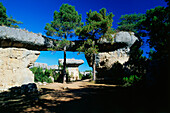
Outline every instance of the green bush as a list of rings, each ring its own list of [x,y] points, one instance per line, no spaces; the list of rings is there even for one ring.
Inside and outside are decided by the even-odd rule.
[[[125,88],[127,86],[131,86],[137,84],[135,83],[139,82],[140,79],[141,81],[141,77],[139,77],[136,75],[131,75],[128,77],[123,77],[123,81]]]
[[[35,82],[43,82],[52,83],[52,82],[51,78],[48,77],[52,76],[53,78],[53,71],[51,68],[50,70],[46,69],[44,72],[43,69],[39,67],[34,67],[30,69],[33,73],[34,74],[34,78]]]
[[[79,79],[82,80],[83,76],[84,75],[79,72]]]

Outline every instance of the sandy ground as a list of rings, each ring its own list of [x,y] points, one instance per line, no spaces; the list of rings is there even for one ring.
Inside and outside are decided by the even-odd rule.
[[[100,84],[94,84],[93,82],[89,82],[92,80],[89,79],[85,79],[87,80],[78,81],[65,84],[61,83],[50,83],[46,85],[41,85],[39,86],[38,84],[38,88],[41,88],[39,89],[44,88],[45,88],[57,90],[61,90],[62,91],[68,89],[80,89],[86,87],[90,85],[97,86],[105,86],[116,87],[116,85],[112,85]]]
[[[52,83],[45,85],[38,86],[39,90],[39,93],[31,94],[18,95],[13,93],[0,93],[0,113],[36,113],[162,113],[166,113],[168,106],[163,102],[167,99],[163,97],[160,98],[160,95],[155,95],[155,93],[150,93],[149,95],[149,91],[150,90],[146,91],[142,89],[124,88],[120,87],[116,87],[116,85],[96,84],[87,80],[79,81],[66,84],[58,83]]]

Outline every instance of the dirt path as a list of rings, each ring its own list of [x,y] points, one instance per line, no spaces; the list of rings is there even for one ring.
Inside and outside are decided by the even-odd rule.
[[[37,86],[40,88],[44,88],[58,90],[63,90],[61,91],[68,89],[80,89],[86,87],[90,85],[95,86],[105,86],[116,87],[116,85],[112,85],[100,84],[95,84],[92,82],[90,82],[90,79],[85,79],[87,80],[78,81],[70,83],[65,84],[61,83],[50,83],[46,85]]]
[[[39,86],[40,90],[41,89],[39,93],[34,94],[18,95],[7,93],[2,96],[0,94],[0,101],[4,101],[4,104],[0,105],[0,113],[12,113],[17,112],[17,113],[21,112],[22,113],[28,112],[35,113],[33,112],[42,113],[130,113],[137,113],[141,112],[146,113],[150,113],[163,111],[166,110],[167,106],[164,106],[163,102],[159,101],[163,99],[151,94],[149,96],[148,92],[144,93],[141,89],[137,90],[134,91],[133,89],[116,87],[115,85],[97,84],[95,84],[91,82],[90,83],[88,79],[84,81],[80,81],[67,84],[56,83],[48,84],[44,86]],[[160,103],[162,104],[158,104],[158,102]],[[153,106],[155,107],[151,107],[151,105]]]

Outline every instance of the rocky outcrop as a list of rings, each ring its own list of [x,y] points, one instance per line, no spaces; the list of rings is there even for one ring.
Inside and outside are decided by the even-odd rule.
[[[104,44],[108,44],[112,43],[108,41],[105,39],[99,40],[98,43],[103,44],[103,48],[105,49],[109,49],[113,51],[105,52],[100,52],[97,54],[96,55],[96,69],[98,73],[98,75],[105,76],[107,72],[112,72],[114,71],[110,71],[113,69],[113,65],[117,62],[120,62],[118,63],[123,64],[128,61],[129,57],[130,47],[137,41],[139,41],[137,37],[135,36],[133,32],[124,32],[122,31],[117,33],[113,35],[112,35],[114,39],[113,40],[113,47],[108,46],[104,47],[106,46]],[[91,65],[92,67],[92,56],[86,56],[87,61],[90,67]],[[102,48],[101,46],[100,48]],[[101,49],[100,51],[102,51]],[[113,74],[115,73],[111,73]],[[110,48],[107,48],[108,47]],[[113,49],[110,49],[111,48]]]
[[[66,59],[66,64],[68,73],[70,77],[71,82],[72,81],[79,80],[79,73],[78,66],[84,63],[84,61],[83,60],[79,60],[72,58],[74,59]],[[60,65],[61,63],[63,66],[64,59],[60,59],[58,60]]]
[[[48,50],[46,49],[54,46],[55,46],[54,41],[55,40],[46,37],[41,34],[31,33],[33,32],[28,32],[28,31],[16,28],[12,28],[3,26],[0,26],[0,47],[9,47],[26,48],[32,50]]]
[[[56,40],[49,38],[41,34],[37,34],[32,32],[28,32],[27,30],[17,29],[19,28],[13,28],[2,26],[0,26],[0,47],[10,47],[25,48],[30,50],[34,50],[45,51],[49,49],[47,48],[52,48],[58,45],[54,44]],[[134,33],[133,32],[129,33],[130,32],[124,32],[122,31],[112,35],[114,39],[112,42],[105,39],[102,39],[97,42],[98,47],[100,52],[106,52],[113,51],[126,46],[131,46],[137,39],[134,35]],[[84,42],[80,41],[72,41],[68,47],[67,46],[67,51],[77,51],[76,49]],[[111,44],[114,43],[114,45]]]
[[[33,83],[34,81],[34,75],[29,69],[29,67],[33,64],[40,54],[40,52],[38,51],[34,51],[21,48],[0,48],[0,90],[4,90],[14,86],[21,86],[23,84]]]
[[[69,66],[72,67],[77,67],[85,62],[82,60],[80,60],[72,58],[73,59],[66,59],[66,64],[69,68]],[[63,66],[64,59],[60,59],[58,60],[59,64],[62,64]]]
[[[45,63],[42,63],[36,62],[29,68],[37,67],[38,68],[39,67],[43,69],[43,70],[48,69],[55,69],[57,72],[57,70],[61,70],[61,68],[57,65],[49,65]]]

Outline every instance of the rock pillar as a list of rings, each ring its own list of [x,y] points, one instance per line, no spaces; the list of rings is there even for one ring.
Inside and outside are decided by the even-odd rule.
[[[5,90],[11,87],[17,86],[21,86],[23,84],[33,83],[34,81],[34,75],[29,69],[29,68],[36,60],[40,54],[40,52],[38,51],[34,51],[21,48],[0,48],[0,90]]]

